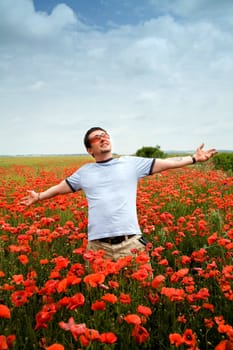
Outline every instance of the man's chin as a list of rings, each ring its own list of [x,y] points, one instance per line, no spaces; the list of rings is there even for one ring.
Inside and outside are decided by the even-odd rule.
[[[110,153],[111,151],[111,149],[109,149],[105,148],[107,149],[102,149],[101,152],[103,154]]]

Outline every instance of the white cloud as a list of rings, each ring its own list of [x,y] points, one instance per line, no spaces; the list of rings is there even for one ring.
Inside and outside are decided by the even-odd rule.
[[[57,5],[49,15],[43,12],[36,12],[30,0],[1,0],[0,9],[2,20],[0,24],[0,34],[3,39],[0,43],[0,105],[1,109],[0,154],[31,153],[75,153],[84,152],[82,139],[86,129],[94,125],[101,125],[111,131],[113,135],[115,150],[120,153],[132,153],[143,144],[152,145],[160,144],[162,149],[189,149],[196,146],[206,138],[207,143],[218,148],[233,148],[232,137],[229,131],[232,127],[233,43],[232,30],[211,18],[201,18],[190,21],[180,21],[170,15],[161,16],[136,25],[119,26],[105,31],[101,31],[83,24],[75,13],[65,4]],[[181,0],[176,0],[176,8],[171,1],[164,2],[163,8],[179,11]],[[187,17],[195,4],[190,0],[189,5],[185,5],[182,11]],[[206,0],[209,10],[213,7]],[[211,12],[217,13],[217,9]]]

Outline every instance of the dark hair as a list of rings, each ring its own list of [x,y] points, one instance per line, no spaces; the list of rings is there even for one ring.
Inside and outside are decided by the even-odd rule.
[[[84,144],[86,148],[92,147],[91,146],[91,145],[89,141],[89,135],[93,132],[99,130],[103,130],[101,131],[106,132],[106,130],[100,127],[93,127],[89,129],[86,133],[84,137]]]

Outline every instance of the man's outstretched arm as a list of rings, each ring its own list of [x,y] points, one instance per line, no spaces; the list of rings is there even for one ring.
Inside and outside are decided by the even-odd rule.
[[[192,156],[176,157],[169,158],[163,159],[156,159],[152,170],[152,174],[161,172],[162,171],[170,169],[178,168],[193,164],[197,162],[203,162],[207,161],[217,153],[217,150],[215,149],[204,150],[204,143],[198,147],[196,151]]]
[[[27,191],[28,193],[29,194],[21,199],[20,204],[26,205],[28,206],[39,201],[40,200],[48,199],[56,196],[62,194],[67,194],[73,192],[72,190],[65,180],[63,180],[63,181],[56,185],[51,187],[44,191],[38,193],[32,190]]]

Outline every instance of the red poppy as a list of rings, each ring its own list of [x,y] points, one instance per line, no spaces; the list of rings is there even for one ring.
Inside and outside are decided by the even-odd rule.
[[[6,305],[0,304],[0,318],[6,318],[10,319],[11,315],[10,310]]]
[[[3,335],[0,335],[0,350],[8,350],[11,346],[12,348],[13,342],[14,342],[16,338],[15,335],[11,335],[7,336]]]
[[[162,283],[165,279],[166,278],[162,275],[157,275],[153,280],[151,284],[152,288],[158,288]]]
[[[83,294],[81,293],[76,293],[75,295],[69,298],[68,306],[67,304],[68,309],[73,310],[77,308],[78,307],[83,306],[85,302],[85,298]]]
[[[61,293],[66,291],[67,287],[71,286],[72,285],[76,285],[80,283],[81,282],[81,278],[79,277],[73,276],[75,275],[71,275],[67,277],[58,282],[57,289],[58,292]]]
[[[9,348],[13,346],[14,341],[16,340],[16,336],[13,334],[10,335],[6,337],[7,344]]]
[[[28,293],[24,290],[20,290],[22,291],[17,291],[12,293],[11,298],[12,303],[16,306],[18,307],[23,305],[28,302]]]
[[[97,301],[93,303],[92,302],[91,309],[91,310],[95,311],[96,310],[100,310],[98,311],[104,310],[106,309],[106,305],[104,301]]]
[[[109,283],[109,287],[113,288],[114,289],[118,288],[119,287],[119,283],[116,281],[109,281],[108,285]]]
[[[55,344],[49,346],[44,349],[48,350],[64,350],[65,349],[63,345],[55,343]]]
[[[90,340],[83,334],[81,336],[80,334],[79,340],[82,346],[88,346],[90,344]]]
[[[169,264],[168,260],[166,258],[161,260],[158,262],[159,265],[168,266]]]
[[[172,301],[180,301],[184,300],[184,298],[185,294],[183,289],[171,288],[163,287],[161,290],[161,294],[165,295],[166,296]]]
[[[148,296],[148,298],[151,304],[153,305],[158,303],[160,299],[159,295],[157,294],[153,294],[155,293],[150,292]]]
[[[204,318],[204,324],[206,328],[212,328],[214,325],[214,323],[212,319],[210,319]]]
[[[151,308],[146,306],[140,305],[137,307],[137,312],[147,317],[151,315],[152,313],[152,312]]]
[[[76,276],[80,276],[84,275],[85,271],[85,269],[83,265],[79,263],[76,263],[72,265],[68,274],[72,273],[73,274],[78,275]]]
[[[181,335],[178,333],[171,333],[173,334],[169,334],[169,340],[171,344],[172,345],[176,345],[174,346],[178,347],[183,343],[183,339]]]
[[[94,273],[92,274],[87,275],[84,277],[84,281],[87,285],[88,284],[92,287],[96,287],[100,284],[104,282],[105,278],[105,275],[102,273]]]
[[[212,312],[214,312],[214,305],[212,304],[207,303],[203,303],[202,307],[205,309],[207,309],[211,311]]]
[[[138,271],[134,272],[131,276],[132,278],[138,281],[143,281],[147,279],[149,275],[146,269],[142,268],[141,267]]]
[[[215,232],[210,236],[208,237],[207,241],[209,245],[214,244],[216,241],[218,237],[217,236],[217,232]]]
[[[135,261],[136,259],[136,263],[140,264],[144,264],[148,262],[150,259],[151,258],[147,255],[148,254],[144,252],[140,252],[136,257]]]
[[[24,276],[21,274],[17,274],[19,275],[13,275],[12,278],[13,282],[18,285],[19,284],[23,283],[24,281]]]
[[[191,329],[186,329],[184,333],[183,334],[183,338],[182,336],[183,341],[186,345],[190,347],[194,347],[196,344],[196,339],[195,335]]]
[[[233,350],[233,342],[232,342],[228,340],[222,340],[215,348],[214,350]]]
[[[29,260],[27,256],[22,254],[23,255],[19,255],[18,258],[18,260],[24,265],[26,265],[27,264]]]
[[[36,323],[35,330],[39,329],[40,328],[46,328],[48,327],[47,323],[51,321],[53,317],[57,310],[57,305],[53,303],[54,304],[50,304],[44,305],[44,306],[41,311],[39,311],[36,315]]]
[[[141,324],[141,319],[138,315],[134,314],[130,314],[126,316],[125,315],[124,320],[129,324],[137,325]]]
[[[56,265],[56,270],[60,271],[60,270],[65,268],[67,267],[69,263],[69,259],[62,256],[59,256],[57,257],[53,259],[52,258],[52,263],[53,261]]]
[[[41,259],[40,262],[41,265],[47,265],[49,262],[49,260],[47,259]]]
[[[113,304],[117,302],[117,298],[114,294],[108,293],[105,294],[105,295],[101,297],[101,299],[107,302],[112,303],[113,303]]]
[[[131,298],[129,294],[120,293],[119,301],[123,304],[130,304],[131,302]]]
[[[181,256],[181,262],[183,265],[190,264],[191,260],[192,259],[188,256],[185,255]]]
[[[99,341],[102,343],[108,344],[112,344],[116,342],[117,341],[117,337],[114,333],[110,332],[105,332],[107,333],[102,333],[100,336]]]
[[[149,338],[149,334],[147,330],[143,326],[136,324],[138,325],[135,325],[132,331],[132,335],[136,342],[140,344],[144,343]]]
[[[0,350],[7,350],[8,348],[7,340],[6,336],[2,335],[0,335]]]
[[[100,335],[98,331],[94,329],[90,329],[86,328],[85,331],[85,337],[89,340],[93,341],[98,340],[100,339]]]
[[[173,273],[173,275],[171,275],[170,280],[171,278],[171,282],[177,282],[181,280],[182,278],[188,274],[189,270],[188,268],[185,268],[181,269]]]
[[[198,300],[204,300],[208,299],[208,298],[210,295],[209,290],[206,288],[201,288],[195,295],[195,299]]]

